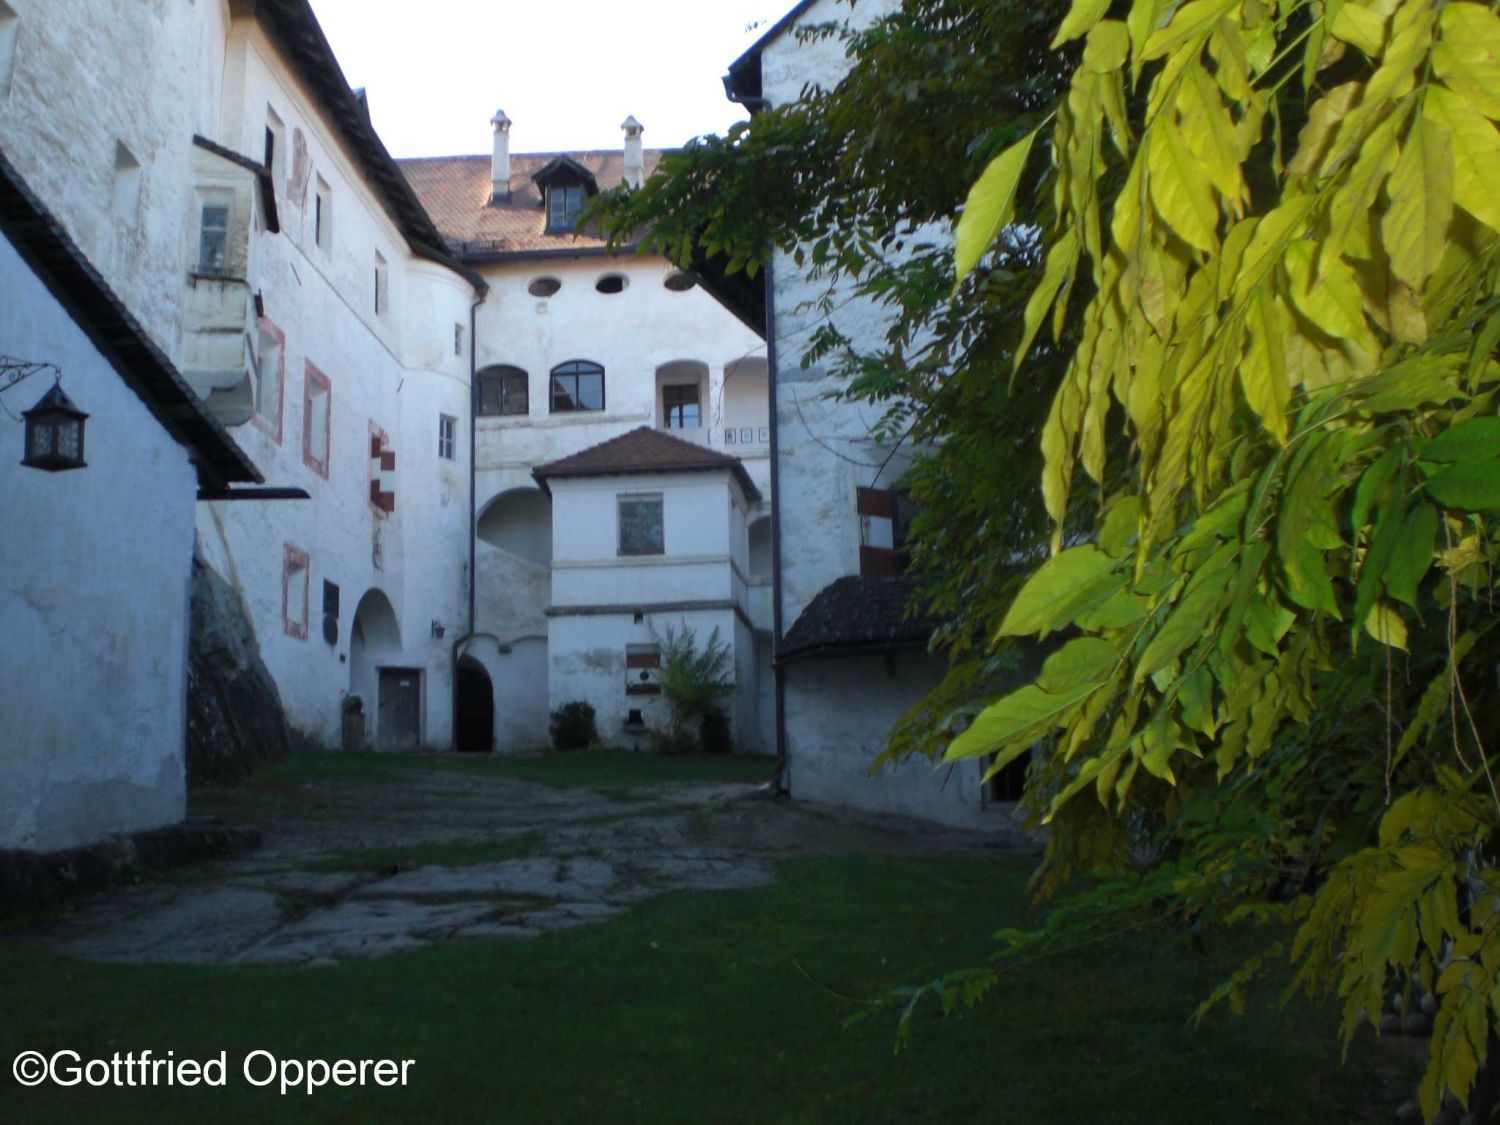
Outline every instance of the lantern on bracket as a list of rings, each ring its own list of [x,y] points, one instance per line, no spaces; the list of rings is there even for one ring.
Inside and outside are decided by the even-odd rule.
[[[25,453],[21,465],[54,472],[86,467],[84,456],[84,425],[88,415],[78,409],[62,389],[59,382],[54,384],[33,407],[22,414],[25,427]]]

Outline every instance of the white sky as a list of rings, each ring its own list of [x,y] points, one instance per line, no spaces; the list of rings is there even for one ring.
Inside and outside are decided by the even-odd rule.
[[[677,147],[696,134],[721,133],[746,113],[724,97],[720,78],[732,62],[794,4],[792,0],[425,0],[419,4],[364,0],[310,0],[351,86],[367,88],[374,126],[395,157],[489,153],[491,146],[490,116],[501,107],[512,120],[512,152],[619,148],[622,144],[621,122],[631,113],[644,125],[647,148]]]

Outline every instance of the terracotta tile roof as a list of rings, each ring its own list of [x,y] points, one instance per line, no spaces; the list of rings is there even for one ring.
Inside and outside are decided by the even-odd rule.
[[[889,651],[898,649],[925,648],[936,624],[924,613],[910,614],[909,609],[916,585],[909,576],[882,577],[853,575],[839,578],[816,594],[787,632],[777,653],[778,663],[820,655],[838,655],[852,651]]]
[[[559,157],[568,157],[592,173],[601,192],[617,187],[623,180],[623,150],[585,152],[516,154],[511,157],[511,199],[491,206],[491,157],[487,155],[405,159],[396,162],[451,250],[466,260],[545,253],[598,252],[604,249],[604,240],[586,233],[545,234],[546,216],[540,191],[531,177]],[[643,151],[644,176],[650,177],[660,159],[661,150]]]
[[[729,456],[649,427],[640,427],[564,458],[535,467],[532,474],[545,489],[547,479],[722,470],[734,472],[748,500],[756,503],[761,497],[739,458]]]

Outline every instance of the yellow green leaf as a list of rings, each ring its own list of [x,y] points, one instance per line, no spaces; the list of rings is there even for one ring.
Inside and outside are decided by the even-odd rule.
[[[1440,86],[1428,87],[1423,104],[1424,116],[1430,117],[1450,132],[1454,161],[1453,199],[1456,203],[1493,231],[1500,232],[1500,138],[1494,124],[1460,96]]]
[[[1377,602],[1371,609],[1364,622],[1366,631],[1384,646],[1407,650],[1407,628],[1398,611],[1385,602]]]
[[[1053,50],[1070,41],[1086,34],[1103,18],[1109,7],[1109,0],[1073,0],[1068,12],[1049,46]]]
[[[1141,52],[1142,60],[1147,61],[1166,55],[1195,38],[1205,37],[1214,25],[1238,6],[1240,0],[1191,0],[1180,8],[1167,26],[1156,31],[1150,36]]]
[[[1353,271],[1342,258],[1326,262],[1322,279],[1315,277],[1317,244],[1307,239],[1298,239],[1288,245],[1284,260],[1290,283],[1288,291],[1295,308],[1321,330],[1336,339],[1350,339],[1367,335],[1367,329],[1363,313],[1363,300]]]
[[[1047,561],[1024,585],[1009,609],[999,631],[1003,637],[1054,631],[1071,624],[1078,613],[1101,603],[1123,583],[1123,576],[1110,573],[1117,563],[1092,544],[1067,549]]]
[[[1379,55],[1385,40],[1386,18],[1373,9],[1354,3],[1344,3],[1338,7],[1328,25],[1332,35],[1354,46],[1372,58]]]
[[[1217,244],[1216,233],[1218,214],[1210,184],[1200,163],[1194,159],[1176,130],[1165,123],[1160,123],[1149,132],[1146,146],[1149,191],[1153,205],[1162,218],[1185,242],[1205,252],[1212,252]]]
[[[1439,263],[1446,247],[1453,208],[1453,150],[1448,128],[1440,122],[1425,114],[1415,117],[1386,186],[1391,202],[1381,221],[1381,230],[1394,276],[1420,291]]]
[[[1091,694],[1101,688],[1099,684],[1088,683],[1076,686],[1061,694],[1048,693],[1034,685],[1027,685],[1004,697],[983,710],[969,727],[950,744],[944,756],[948,762],[995,752],[1032,741],[1060,725],[1067,715]]]
[[[1488,118],[1500,120],[1500,62],[1479,44],[1458,40],[1444,39],[1434,46],[1431,57],[1434,70],[1453,92],[1464,98]]]
[[[993,159],[970,191],[956,230],[955,241],[956,274],[959,282],[965,277],[993,243],[1000,230],[1013,219],[1018,184],[1038,131],[1034,130]]]
[[[1260,288],[1252,295],[1250,307],[1251,346],[1239,366],[1239,378],[1247,401],[1268,431],[1282,444],[1288,435],[1286,410],[1292,390],[1287,380],[1282,341],[1290,329],[1267,288]]]
[[[1082,64],[1086,69],[1102,74],[1118,70],[1125,62],[1129,47],[1128,35],[1125,24],[1117,20],[1105,20],[1095,25],[1088,33]]]
[[[1022,340],[1016,351],[1013,367],[1017,371],[1026,357],[1038,332],[1066,277],[1077,270],[1079,247],[1076,229],[1069,228],[1048,251],[1042,278],[1028,299],[1024,315],[1024,331]]]

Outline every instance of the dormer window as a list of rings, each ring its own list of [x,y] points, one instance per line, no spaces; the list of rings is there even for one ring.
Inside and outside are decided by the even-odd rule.
[[[585,196],[582,184],[553,186],[547,190],[547,233],[571,232],[575,229],[578,215],[582,208]]]
[[[570,233],[576,229],[579,215],[586,200],[599,191],[596,178],[587,167],[570,157],[562,156],[554,159],[532,176],[546,212],[546,234]]]

